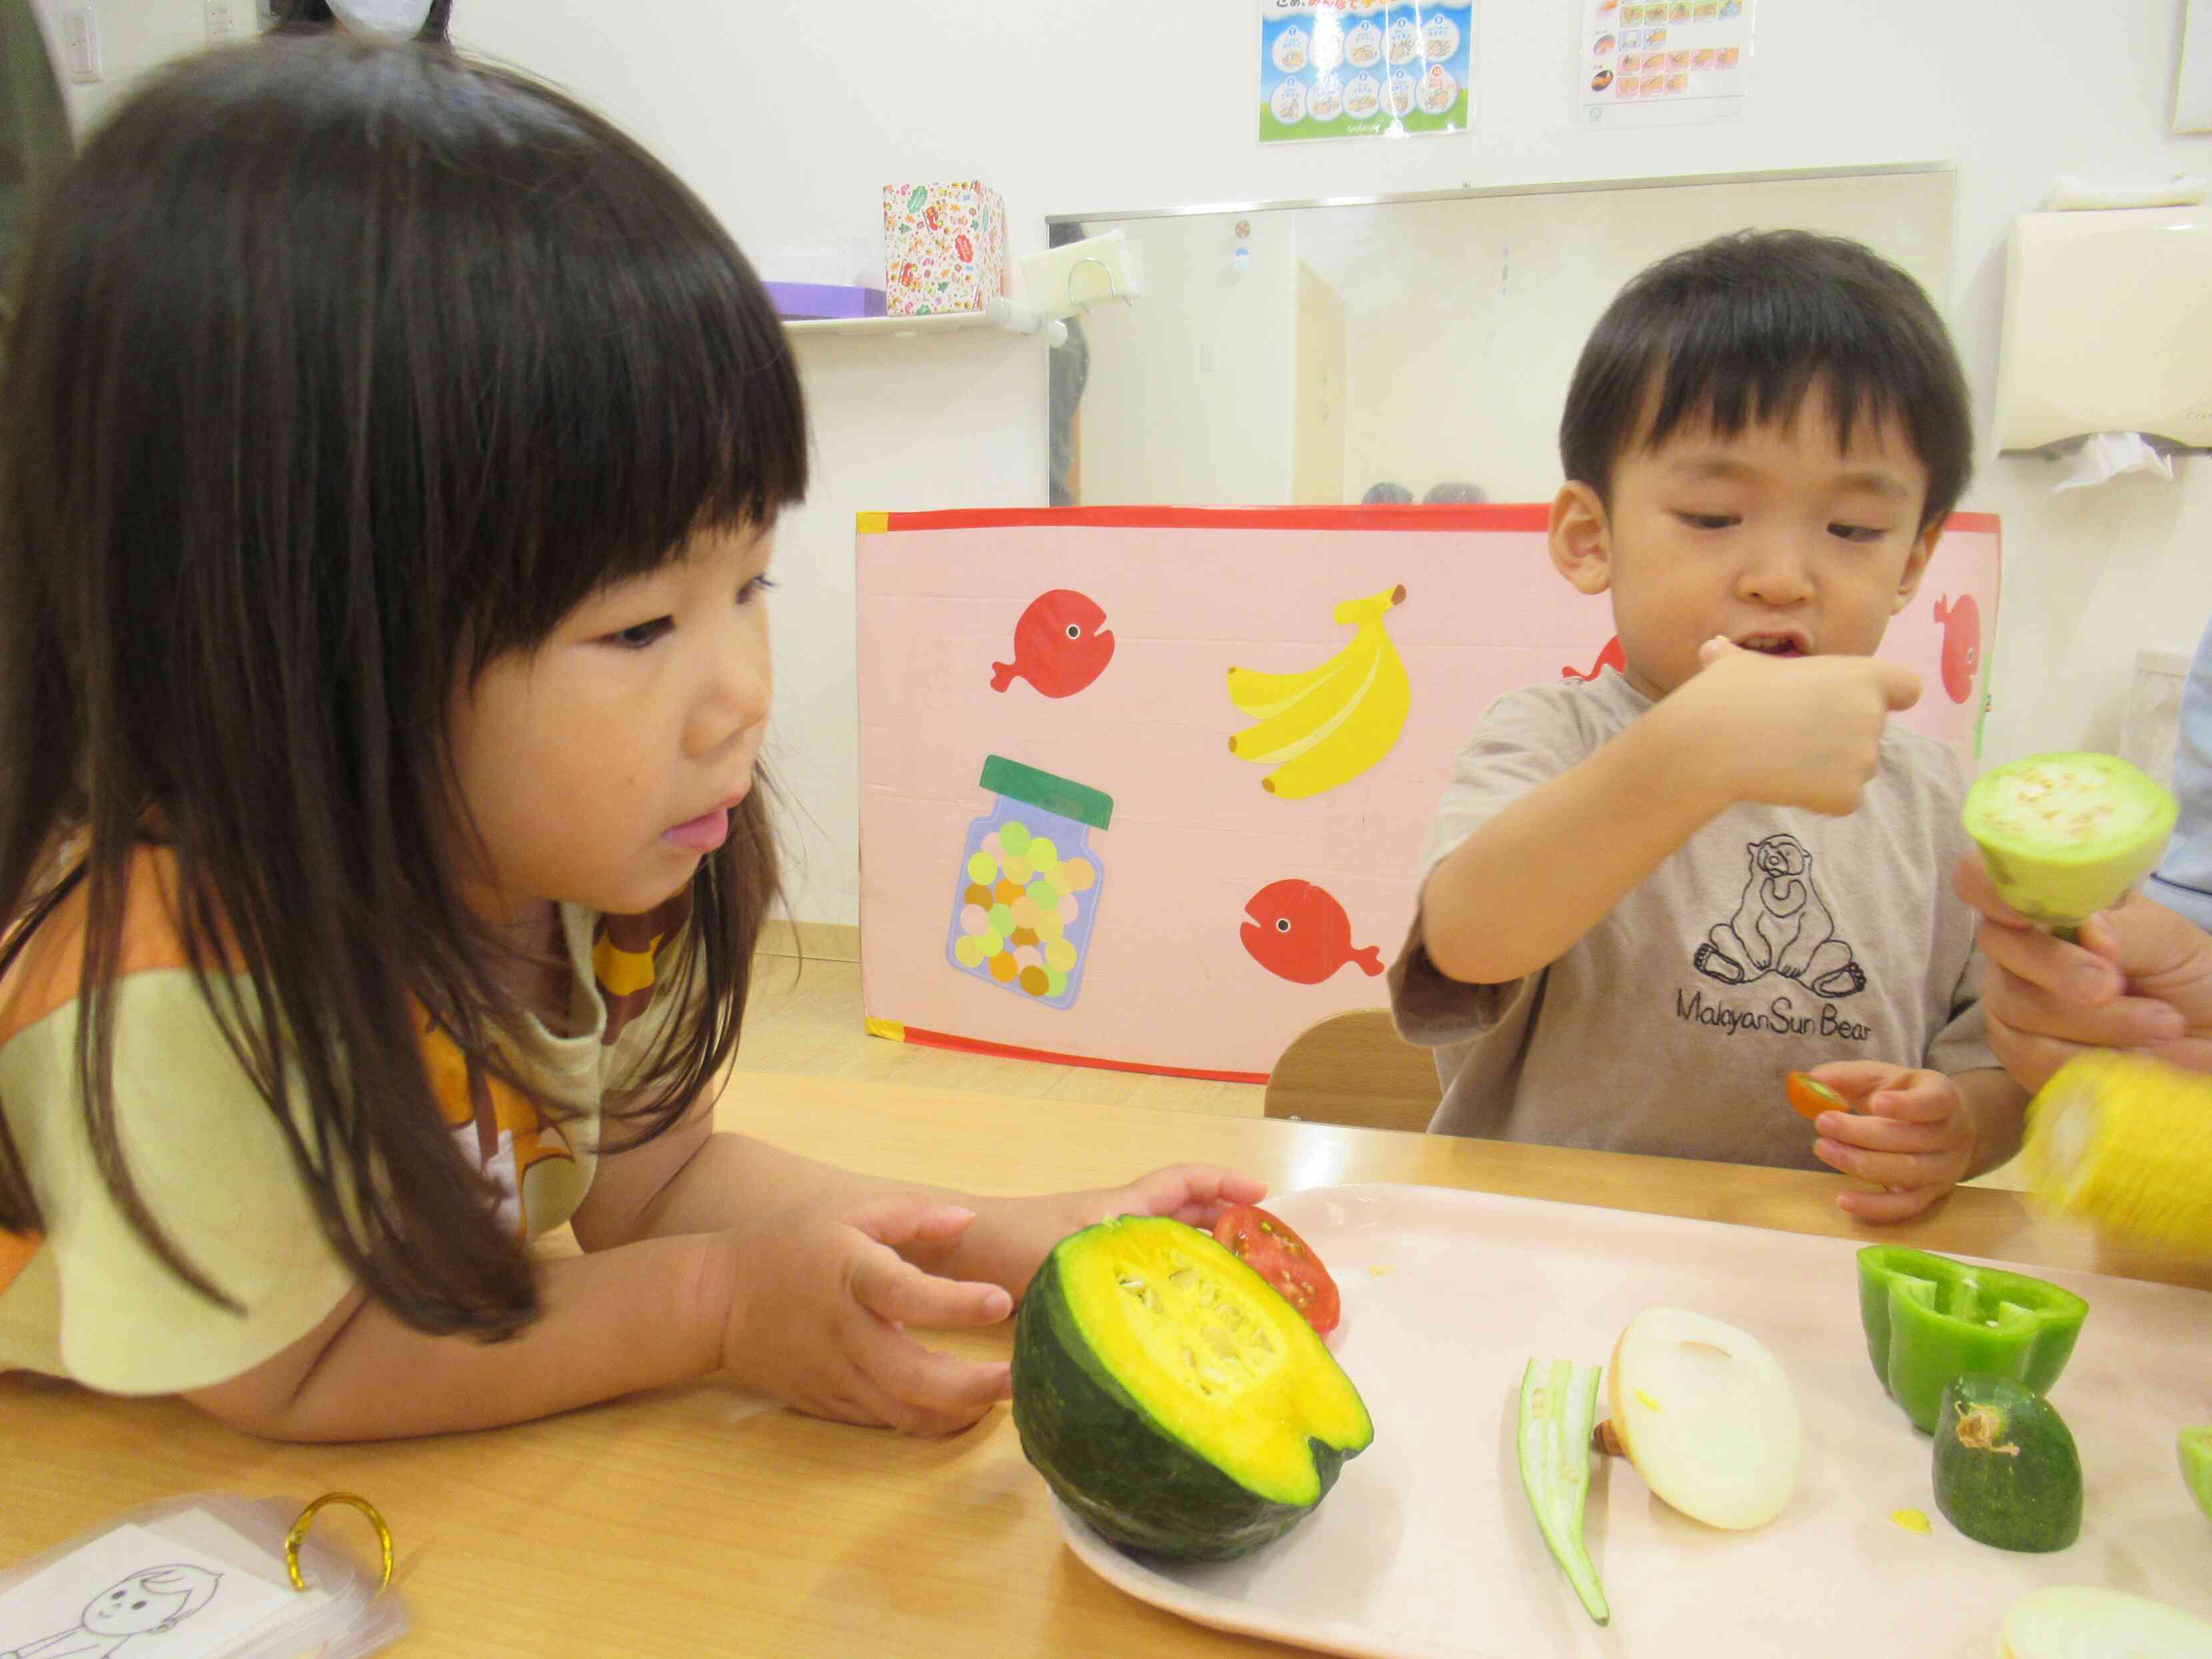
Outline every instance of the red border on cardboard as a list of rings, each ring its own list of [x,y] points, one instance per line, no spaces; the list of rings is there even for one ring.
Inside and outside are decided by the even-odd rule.
[[[1269,1073],[1209,1070],[1124,1061],[1006,1045],[901,1025],[901,1041],[948,1050],[1004,1058],[1060,1064],[1117,1072],[1239,1084],[1264,1085],[1269,1079]]]
[[[1224,508],[1135,507],[970,509],[883,514],[884,532],[1045,526],[1286,530],[1337,530],[1543,532],[1548,528],[1550,507],[1538,504],[1421,505]],[[1994,513],[1954,513],[1947,522],[1946,530],[1986,533],[1997,532],[2000,520]]]

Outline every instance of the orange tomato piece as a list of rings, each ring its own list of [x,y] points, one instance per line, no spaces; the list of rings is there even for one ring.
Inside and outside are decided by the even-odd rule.
[[[1787,1075],[1785,1089],[1789,1102],[1795,1111],[1808,1120],[1816,1119],[1820,1113],[1832,1110],[1848,1113],[1852,1109],[1848,1101],[1833,1089],[1803,1073],[1794,1072]]]

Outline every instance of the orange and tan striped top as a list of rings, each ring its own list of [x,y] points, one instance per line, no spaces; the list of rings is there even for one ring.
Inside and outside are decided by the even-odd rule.
[[[312,1329],[351,1289],[350,1277],[325,1238],[276,1121],[234,1055],[192,976],[174,919],[173,866],[166,854],[145,852],[133,870],[116,986],[114,1077],[117,1133],[137,1188],[183,1255],[245,1308],[236,1314],[204,1298],[163,1266],[114,1201],[94,1162],[74,1066],[84,908],[81,893],[48,921],[0,986],[0,1104],[46,1219],[42,1238],[0,1233],[0,1370],[21,1368],[68,1376],[105,1392],[157,1395],[209,1385],[252,1369]],[[673,1016],[677,1000],[657,979],[689,911],[686,895],[645,916],[605,916],[565,906],[561,918],[572,974],[566,1032],[557,1036],[536,1022],[515,1041],[516,1064],[575,1117],[550,1125],[521,1093],[470,1071],[443,1032],[426,1029],[424,1057],[460,1155],[492,1175],[504,1194],[501,1216],[526,1238],[564,1224],[592,1185],[601,1100],[634,1080]]]

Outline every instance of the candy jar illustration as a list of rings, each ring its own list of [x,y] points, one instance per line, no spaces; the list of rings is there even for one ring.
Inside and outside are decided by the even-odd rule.
[[[946,955],[956,969],[1050,1008],[1066,1009],[1079,995],[1104,880],[1104,870],[1089,837],[1109,828],[1114,804],[1111,797],[1088,786],[994,754],[982,765],[979,784],[997,797],[992,810],[970,823],[957,872]]]
[[[1978,602],[1970,592],[1952,602],[1946,596],[1938,598],[1934,609],[1934,619],[1945,628],[1941,662],[1942,676],[1946,692],[1954,702],[1966,703],[1971,699],[1979,664],[1980,626]]]

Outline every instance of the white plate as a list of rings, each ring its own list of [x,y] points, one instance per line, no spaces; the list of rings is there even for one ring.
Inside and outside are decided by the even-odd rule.
[[[1931,1442],[1913,1430],[1872,1374],[1858,1315],[1853,1243],[1455,1190],[1375,1185],[1292,1193],[1270,1202],[1330,1266],[1344,1296],[1339,1357],[1370,1407],[1376,1437],[1311,1519],[1287,1537],[1237,1563],[1180,1565],[1126,1555],[1056,1504],[1062,1530],[1078,1558],[1122,1591],[1203,1624],[1341,1655],[1500,1659],[1540,1655],[1992,1656],[2010,1602],[2046,1583],[2095,1583],[2149,1595],[2212,1618],[2212,1533],[2179,1477],[2174,1437],[2185,1424],[2212,1420],[2212,1293],[2093,1275],[2035,1271],[2086,1296],[2092,1309],[2074,1359],[2051,1395],[2075,1435],[2085,1465],[2086,1520],[2081,1541],[2056,1555],[2012,1555],[1966,1540],[1942,1519],[1930,1492]],[[1751,1534],[1720,1533],[1659,1504],[1626,1463],[1602,1460],[1594,1474],[1585,1534],[1614,1613],[1609,1629],[1593,1626],[1547,1551],[1522,1491],[1513,1453],[1519,1379],[1529,1357],[1602,1363],[1631,1316],[1655,1303],[1690,1307],[1751,1331],[1776,1352],[1796,1386],[1808,1425],[1805,1477],[1782,1516]],[[1913,1534],[1888,1518],[1907,1506],[1928,1514],[1931,1533]]]

